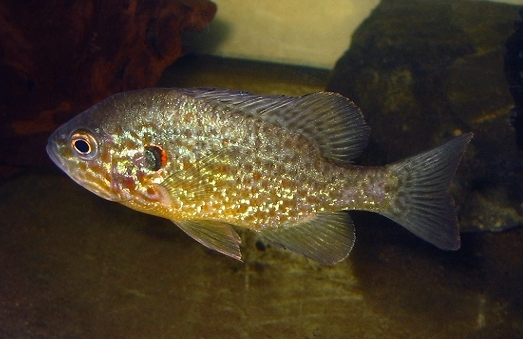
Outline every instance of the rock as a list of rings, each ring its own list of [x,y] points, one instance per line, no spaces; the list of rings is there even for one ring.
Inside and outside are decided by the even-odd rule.
[[[347,96],[360,106],[373,131],[370,142],[373,146],[372,164],[391,162],[440,144],[463,132],[474,132],[475,136],[465,155],[452,188],[457,204],[461,230],[466,231],[499,231],[523,224],[523,158],[516,146],[513,128],[509,125],[508,118],[512,102],[503,70],[504,43],[513,30],[514,21],[518,18],[518,7],[500,3],[447,0],[434,1],[384,0],[354,33],[350,48],[337,63],[327,89]]]
[[[523,150],[523,21],[519,20],[514,23],[514,33],[506,40],[506,50],[504,64],[504,69],[510,92],[514,100],[515,107],[511,109],[511,123],[514,127],[515,131],[516,141],[519,150]],[[523,7],[519,11],[520,16],[523,20]]]
[[[48,134],[63,122],[101,100],[117,92],[154,86],[167,66],[183,54],[182,35],[188,31],[201,31],[214,16],[217,5],[207,0],[174,0],[170,1],[150,0],[52,0],[40,2],[31,1],[5,0],[0,7],[0,90],[3,94],[0,100],[0,158],[2,163],[19,164],[33,163],[39,157],[45,158],[45,140]]]

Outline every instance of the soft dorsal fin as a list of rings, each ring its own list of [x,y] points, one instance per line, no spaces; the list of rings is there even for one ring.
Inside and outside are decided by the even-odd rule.
[[[292,225],[283,225],[279,228],[263,230],[259,231],[263,236],[272,242],[282,246],[287,249],[310,258],[321,264],[327,265],[331,266],[345,259],[349,254],[353,247],[355,239],[354,226],[352,220],[347,212],[336,212],[334,213],[321,213],[308,220]]]
[[[245,92],[222,89],[183,89],[186,93],[198,99],[213,100],[227,108],[240,113],[260,119],[271,124],[279,126],[292,132],[296,132],[305,137],[319,149],[324,157],[340,163],[349,163],[358,156],[365,147],[371,130],[366,124],[362,114],[358,107],[348,99],[339,94],[330,92],[318,92],[298,97],[278,96],[261,96]]]

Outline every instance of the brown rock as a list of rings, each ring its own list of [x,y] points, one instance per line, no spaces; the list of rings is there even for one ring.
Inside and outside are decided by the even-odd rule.
[[[182,34],[187,31],[200,31],[215,15],[217,5],[207,0],[64,0],[30,1],[4,0],[0,5],[0,115],[0,158],[2,163],[17,164],[34,163],[35,159],[45,158],[45,137],[61,123],[99,101],[117,92],[154,86],[167,66],[183,54]]]
[[[509,112],[513,104],[503,69],[505,42],[513,32],[514,21],[518,18],[518,6],[480,1],[446,0],[433,1],[415,0],[383,0],[353,35],[350,49],[338,61],[327,89],[344,94],[359,105],[372,129],[371,146],[366,153],[372,165],[388,163],[436,146],[463,132],[471,132],[475,134],[466,152],[452,186],[458,209],[459,223],[462,231],[500,231],[523,224],[523,153],[517,149],[513,128],[509,123]]]

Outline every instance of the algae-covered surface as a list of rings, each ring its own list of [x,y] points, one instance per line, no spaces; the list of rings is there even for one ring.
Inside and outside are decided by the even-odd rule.
[[[441,251],[415,237],[391,221],[370,213],[352,213],[356,228],[357,242],[349,258],[333,267],[321,266],[303,257],[271,246],[247,231],[242,233],[244,262],[239,262],[206,249],[167,220],[146,215],[102,199],[82,188],[54,167],[29,168],[0,182],[0,338],[269,338],[523,338],[523,230],[521,226],[502,233],[464,234],[462,248],[456,252]],[[188,59],[168,71],[160,84],[178,86],[223,86],[258,92],[298,94],[321,89],[325,84],[327,72],[216,59]],[[223,75],[207,76],[203,70],[210,63],[213,70],[223,70]],[[196,74],[188,80],[183,74]]]

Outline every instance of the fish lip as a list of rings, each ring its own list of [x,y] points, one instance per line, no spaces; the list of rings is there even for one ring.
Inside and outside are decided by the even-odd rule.
[[[49,138],[46,147],[46,151],[49,157],[56,166],[75,182],[92,193],[106,200],[117,202],[121,202],[131,200],[131,198],[122,197],[121,195],[110,192],[110,189],[106,189],[101,186],[89,182],[85,182],[73,175],[69,164],[60,154],[60,149],[67,146],[64,141],[67,140],[67,132],[56,130]],[[110,186],[114,185],[111,181]]]
[[[54,136],[54,135],[49,138],[49,139],[48,143],[46,147],[46,151],[49,157],[53,162],[56,166],[58,166],[61,170],[65,170],[65,165],[62,160],[60,156],[58,155],[56,147],[53,147],[52,141]]]
[[[105,190],[87,183],[81,181],[70,173],[69,169],[67,164],[59,154],[59,150],[56,146],[58,137],[55,132],[49,139],[46,147],[46,151],[49,157],[57,167],[65,173],[69,177],[75,182],[87,190],[96,195],[102,198],[110,201],[119,202],[125,201],[131,199],[122,199],[120,196],[111,194]]]

